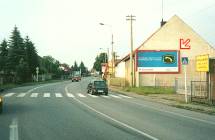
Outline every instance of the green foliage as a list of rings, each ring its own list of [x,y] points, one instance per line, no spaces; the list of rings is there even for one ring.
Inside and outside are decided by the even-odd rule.
[[[26,51],[25,53],[23,38],[22,38],[20,33],[17,27],[15,27],[10,38],[9,43],[8,60],[7,67],[8,65],[9,70],[11,70],[11,72],[15,72],[16,70],[16,65],[19,64],[20,60],[23,59],[24,59],[25,62],[26,60]]]
[[[107,54],[105,53],[100,53],[100,55],[96,57],[93,67],[95,70],[101,72],[101,64],[103,63],[107,63]]]
[[[87,69],[82,61],[81,62],[79,68],[81,70],[81,74],[83,74],[87,72]]]
[[[8,45],[6,40],[4,39],[0,45],[0,67],[1,65],[0,70],[1,71],[5,72],[7,68],[6,61],[7,63],[8,49]]]
[[[11,34],[9,41],[3,40],[1,44],[0,45],[0,72],[4,74],[3,75],[4,80],[8,83],[16,82],[17,83],[31,82],[34,74],[35,76],[36,74],[36,67],[39,67],[39,74],[47,74],[52,75],[53,78],[59,78],[63,75],[69,75],[70,73],[70,68],[68,64],[60,64],[60,62],[52,57],[53,56],[48,56],[40,57],[37,52],[34,44],[27,35],[25,39],[23,39],[20,32],[16,26],[15,26]],[[79,71],[81,69],[82,72],[86,72],[87,68],[85,67],[83,62],[82,61],[79,68],[77,62],[75,62],[73,67],[73,70]],[[68,71],[64,71],[63,69],[60,69],[60,66],[64,66]]]
[[[17,78],[16,79],[16,83],[20,83],[29,81],[30,76],[29,78],[29,72],[28,65],[26,61],[23,60],[25,59],[21,59],[18,65],[16,65],[16,74]]]
[[[60,68],[60,62],[52,57],[53,56],[45,56],[41,58],[40,59],[40,73],[46,73],[53,74],[51,75],[55,78],[60,78],[61,74],[63,74],[63,72]]]
[[[74,65],[72,70],[75,71],[79,71],[79,68],[77,62],[75,60]]]
[[[27,62],[29,69],[30,75],[28,76],[32,76],[31,75],[36,73],[36,67],[40,66],[39,65],[39,62],[37,52],[33,43],[32,44],[32,40],[31,42],[28,36],[25,38],[24,45],[26,52],[26,56]]]

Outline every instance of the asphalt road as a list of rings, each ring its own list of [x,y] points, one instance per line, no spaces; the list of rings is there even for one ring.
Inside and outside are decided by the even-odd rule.
[[[167,106],[162,104],[155,103],[132,97],[121,95],[117,93],[109,92],[109,96],[93,96],[86,93],[86,87],[91,78],[85,78],[80,82],[73,82],[69,81],[42,85],[21,87],[5,91],[2,95],[4,96],[4,107],[3,114],[0,115],[0,140],[122,140],[146,140],[150,139],[171,140],[211,140],[215,139],[215,117],[208,115],[190,111]]]

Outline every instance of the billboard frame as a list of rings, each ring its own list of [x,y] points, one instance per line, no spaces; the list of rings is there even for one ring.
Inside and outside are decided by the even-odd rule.
[[[136,52],[136,54],[135,69],[137,73],[138,69],[138,52],[178,52],[178,72],[138,72],[141,74],[180,74],[181,72],[181,62],[180,58],[181,60],[180,54],[180,50],[136,50],[135,54]]]

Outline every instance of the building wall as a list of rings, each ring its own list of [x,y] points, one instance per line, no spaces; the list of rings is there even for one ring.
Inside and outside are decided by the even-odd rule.
[[[115,68],[115,77],[124,78],[125,78],[125,62],[123,61],[119,63]]]
[[[147,41],[138,49],[141,50],[180,50],[180,53],[180,57],[185,56],[189,58],[189,64],[187,65],[187,69],[188,83],[192,80],[206,80],[206,73],[201,72],[196,72],[195,67],[195,63],[196,63],[195,59],[197,55],[209,54],[210,58],[215,56],[215,50],[194,31],[179,18],[176,16],[174,16]],[[166,86],[170,86],[174,85],[174,82],[176,78],[182,79],[183,81],[184,75],[184,70],[182,66],[181,65],[180,73],[176,74],[139,74],[139,81],[140,86],[152,86],[156,84],[164,85]],[[188,50],[182,50],[181,51],[179,46],[180,42],[179,44],[181,38],[184,39],[189,39],[191,40],[190,44],[192,49]]]
[[[131,84],[131,74],[130,63],[130,59],[129,59],[125,61],[125,84],[126,86],[130,86]],[[135,75],[135,60],[133,57],[133,70],[134,74],[133,72],[133,79],[135,85],[135,78],[136,80]]]

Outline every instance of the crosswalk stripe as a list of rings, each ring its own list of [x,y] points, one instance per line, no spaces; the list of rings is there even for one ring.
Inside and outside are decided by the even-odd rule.
[[[14,95],[16,93],[7,93],[7,94],[3,96],[5,97],[10,97]]]
[[[61,93],[55,93],[55,95],[57,98],[62,97],[63,97]]]
[[[30,97],[36,98],[37,96],[38,98],[38,94],[40,93],[32,93]]]
[[[101,97],[106,98],[111,98],[109,96],[105,95],[101,95]]]
[[[78,93],[78,96],[81,97],[86,97],[86,96],[80,93]]]
[[[67,96],[70,97],[74,98],[75,96],[71,93],[67,93]]]
[[[42,97],[50,97],[50,93],[44,93],[44,96]]]
[[[89,94],[85,95],[82,93],[77,93],[74,95],[75,94],[69,93],[65,94],[67,95],[67,97],[75,98],[75,95],[79,96],[79,97],[84,98],[88,96],[89,97],[96,98],[100,97],[105,98],[112,98],[110,97],[121,99],[121,98],[125,98],[129,99],[134,98],[126,95],[118,94],[120,95],[109,94],[109,96],[103,95],[98,96]],[[8,93],[3,96],[5,97],[10,97],[16,95],[16,97],[24,97],[28,94],[26,93]],[[36,98],[38,97],[40,93],[31,93],[30,97],[32,98]],[[63,94],[61,93],[55,93],[55,97],[58,98],[63,97]],[[47,97],[45,98],[51,97],[51,94],[49,93],[43,93],[43,97]]]
[[[120,95],[122,94],[118,95],[125,98],[132,98],[132,97],[124,95]]]
[[[114,95],[110,94],[109,96],[116,98],[121,98],[121,97]]]
[[[21,94],[17,95],[17,97],[23,97],[28,93],[19,93]]]
[[[99,97],[91,94],[87,94],[90,96],[94,98],[95,98]]]

